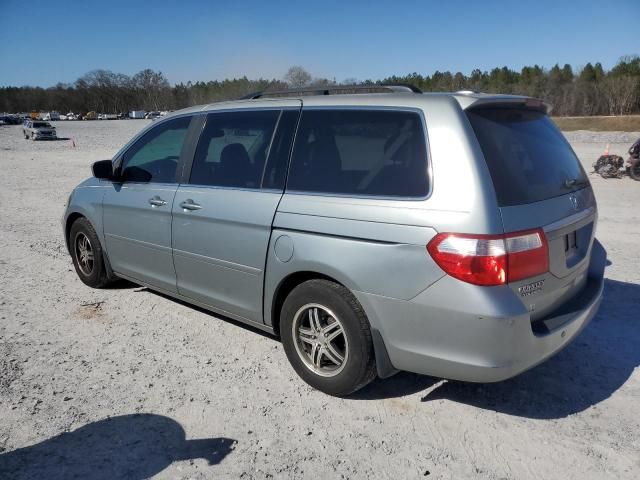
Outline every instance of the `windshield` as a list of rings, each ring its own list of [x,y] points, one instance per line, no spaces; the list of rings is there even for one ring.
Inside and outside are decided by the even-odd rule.
[[[495,189],[499,205],[506,206],[531,203],[562,195],[587,186],[588,180],[580,163],[567,141],[546,114],[536,111],[512,108],[485,108],[470,110],[466,112],[484,155]]]
[[[48,128],[52,126],[47,122],[34,122],[33,125],[34,128]]]

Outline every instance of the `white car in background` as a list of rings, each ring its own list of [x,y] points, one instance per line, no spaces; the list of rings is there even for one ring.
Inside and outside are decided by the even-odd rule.
[[[41,118],[44,121],[53,121],[60,120],[60,115],[57,111],[53,111],[51,112],[47,112],[42,115]]]
[[[37,140],[40,139],[57,139],[56,128],[52,126],[49,122],[45,121],[37,120],[26,120],[24,123],[22,128],[25,139]]]

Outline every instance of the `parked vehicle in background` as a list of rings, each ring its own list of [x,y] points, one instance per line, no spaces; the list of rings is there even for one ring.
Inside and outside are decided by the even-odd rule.
[[[41,119],[45,121],[55,121],[60,120],[60,114],[56,111],[50,111],[52,112],[47,112],[43,114],[41,114]]]
[[[96,120],[98,117],[97,113],[94,111],[89,111],[91,112],[87,112],[83,117],[83,120]]]
[[[22,123],[22,119],[18,115],[10,114],[3,114],[5,115],[0,115],[0,120],[4,122],[5,124],[10,125],[19,125]]]
[[[574,152],[547,115],[547,107],[539,100],[519,96],[466,93],[427,94],[402,86],[367,87],[327,88],[255,94],[250,99],[182,109],[149,125],[111,159],[94,163],[93,175],[71,192],[62,224],[65,239],[79,279],[91,287],[103,287],[118,276],[280,336],[291,366],[310,385],[332,395],[348,395],[378,376],[384,378],[400,370],[465,381],[492,382],[510,378],[540,363],[566,346],[593,318],[601,301],[606,253],[596,238],[597,206],[593,190]]]
[[[161,115],[159,111],[152,111],[146,113],[144,118],[153,120],[160,117]]]
[[[49,122],[37,120],[26,120],[22,128],[25,139],[37,140],[44,139],[57,139],[56,128],[52,126]]]
[[[144,119],[145,117],[145,111],[132,111],[130,112],[129,113],[129,118],[134,119]]]
[[[119,120],[125,119],[129,119],[129,117],[128,113],[124,112],[122,112],[117,115],[117,119],[121,119]]]
[[[76,120],[78,119],[78,115],[77,115],[72,112],[70,112],[66,114],[67,121],[68,120]]]

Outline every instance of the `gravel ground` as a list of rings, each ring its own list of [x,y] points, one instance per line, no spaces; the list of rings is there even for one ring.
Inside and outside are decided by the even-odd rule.
[[[115,121],[107,122],[58,122],[59,136],[75,139],[75,149],[69,140],[34,142],[22,140],[19,127],[0,127],[0,370],[0,478],[231,478],[256,479],[279,478],[612,479],[640,479],[640,272],[637,247],[640,240],[640,184],[629,179],[607,180],[591,176],[601,209],[598,236],[609,252],[605,300],[597,317],[574,343],[546,363],[514,379],[497,384],[467,384],[405,373],[374,383],[350,399],[336,399],[312,390],[296,377],[277,341],[246,327],[124,282],[109,290],[92,290],[79,282],[65,249],[59,223],[69,191],[88,174],[91,161],[108,158],[147,121]],[[573,132],[567,135],[587,169],[609,142],[611,153],[623,154],[640,134]]]

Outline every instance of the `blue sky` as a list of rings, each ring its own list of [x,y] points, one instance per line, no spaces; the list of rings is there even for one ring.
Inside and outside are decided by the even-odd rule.
[[[640,0],[581,1],[435,1],[348,1],[318,0],[311,2],[280,1],[128,0],[75,1],[55,0],[0,0],[0,85],[30,85],[51,86],[58,82],[71,82],[92,69],[102,68],[131,75],[144,68],[162,71],[172,83],[190,80],[207,80],[246,75],[251,78],[281,78],[290,65],[302,65],[315,76],[334,78],[379,79],[392,74],[419,73],[430,74],[437,70],[470,72],[474,68],[487,69],[505,65],[515,69],[534,64],[550,67],[556,63],[568,63],[576,67],[598,60],[608,69],[623,55],[640,53]]]

